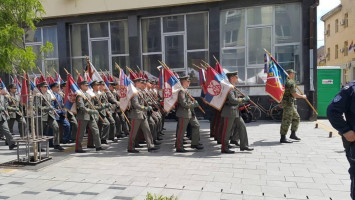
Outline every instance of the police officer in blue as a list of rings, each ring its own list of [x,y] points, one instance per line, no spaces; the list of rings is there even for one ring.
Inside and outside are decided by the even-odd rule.
[[[351,198],[355,200],[355,81],[352,81],[341,89],[341,91],[337,94],[328,107],[327,112],[327,116],[330,122],[335,129],[338,130],[342,137],[345,149],[346,149],[346,156],[350,165],[349,171],[351,182]],[[346,116],[344,120],[343,114]]]
[[[69,121],[65,118],[66,113],[64,109],[64,105],[63,103],[64,99],[62,97],[59,93],[60,92],[60,88],[59,84],[55,82],[50,85],[50,87],[56,99],[55,101],[52,101],[52,104],[56,111],[59,116],[56,116],[56,120],[58,124],[62,125],[63,129],[63,136],[61,141],[65,144],[69,142],[71,138],[70,125]]]

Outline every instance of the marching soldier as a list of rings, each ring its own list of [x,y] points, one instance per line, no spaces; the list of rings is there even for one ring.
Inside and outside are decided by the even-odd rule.
[[[66,111],[67,120],[68,120],[70,124],[71,136],[71,141],[74,142],[76,138],[76,136],[78,129],[78,125],[75,115],[70,111]],[[61,86],[61,91],[65,91],[66,83],[67,82],[63,82],[62,84],[61,82],[60,88]],[[64,99],[64,93],[62,92],[58,93],[61,95],[62,99]]]
[[[8,86],[10,95],[8,98],[9,110],[9,114],[10,118],[8,122],[9,128],[11,133],[13,134],[13,127],[16,120],[18,124],[18,129],[21,137],[24,137],[24,129],[26,129],[26,122],[21,111],[20,102],[20,97],[17,93],[16,95],[16,86],[15,84],[11,84]]]
[[[63,152],[64,148],[60,146],[58,125],[54,111],[55,111],[51,97],[51,96],[48,92],[48,85],[46,82],[42,82],[37,85],[39,87],[41,94],[37,94],[34,101],[36,106],[39,108],[39,112],[41,113],[41,119],[42,123],[40,122],[38,123],[39,129],[37,129],[43,131],[43,135],[47,134],[48,132],[48,128],[51,128],[53,132],[54,139],[53,140],[54,148]],[[42,126],[43,123],[43,128]]]
[[[184,76],[179,78],[184,89],[179,92],[178,97],[178,105],[176,111],[176,115],[178,118],[176,137],[177,137],[176,142],[176,152],[180,152],[183,153],[188,151],[183,148],[183,140],[186,129],[189,124],[191,125],[191,133],[192,137],[191,148],[199,149],[203,149],[203,145],[199,143],[199,131],[200,125],[196,117],[195,113],[194,108],[199,106],[198,101],[193,101],[189,98],[187,89],[190,84],[190,80],[189,76]]]
[[[129,128],[128,123],[125,118],[123,114],[126,114],[122,112],[119,105],[117,105],[117,113],[116,111],[118,118],[119,116],[119,124],[116,123],[116,128],[118,129],[119,133],[122,137],[130,135],[129,134]],[[119,102],[120,98],[119,91],[120,93],[120,85],[116,84],[115,89],[116,89],[116,93],[113,93],[116,97],[117,102]],[[112,92],[113,88],[112,87],[112,90],[110,89]]]
[[[99,90],[101,93],[101,98],[102,104],[104,104],[105,105],[104,112],[107,114],[106,117],[109,123],[109,131],[107,137],[104,141],[105,144],[107,144],[107,139],[114,141],[115,133],[115,121],[113,117],[112,116],[111,111],[112,111],[111,107],[112,107],[111,103],[108,102],[108,99],[106,94],[104,90],[105,86],[105,85],[104,81],[100,81],[99,84]],[[108,90],[107,92],[109,92]]]
[[[292,69],[288,69],[290,70],[286,70],[289,76],[286,81],[285,86],[285,90],[283,98],[281,103],[283,108],[283,112],[282,121],[280,129],[280,134],[281,136],[280,143],[292,143],[292,141],[286,139],[286,135],[291,124],[291,133],[290,138],[295,140],[299,140],[301,139],[296,136],[296,132],[298,128],[300,120],[300,117],[294,104],[295,98],[300,98],[307,99],[306,95],[301,95],[296,92],[296,83],[294,79],[295,77],[295,71]]]
[[[52,89],[54,96],[55,94],[56,101],[53,102],[55,108],[58,115],[59,116],[56,116],[57,123],[62,125],[63,129],[63,136],[62,140],[64,144],[69,143],[71,139],[70,127],[70,123],[69,122],[66,118],[66,112],[67,111],[63,110],[64,106],[63,102],[63,98],[59,93],[60,90],[59,85],[57,82],[50,84],[50,88]]]
[[[103,144],[107,144],[107,140],[109,135],[110,127],[110,125],[108,119],[105,117],[107,116],[106,109],[109,106],[104,103],[104,102],[101,95],[103,94],[100,92],[99,91],[99,87],[100,83],[96,81],[92,81],[91,86],[95,95],[92,99],[92,102],[95,107],[96,110],[100,112],[99,113],[101,117],[104,120],[99,120],[98,123],[99,131],[102,145]]]
[[[118,83],[112,82],[110,82],[109,85],[109,90],[111,91],[106,91],[106,94],[108,102],[112,104],[112,106],[109,112],[110,112],[115,122],[116,130],[116,131],[110,129],[110,134],[109,138],[114,139],[114,138],[116,135],[118,139],[119,138],[123,137],[123,133],[122,135],[121,130],[122,123],[120,119],[119,115],[122,114],[119,108],[119,102],[116,100],[118,99],[116,91],[114,89],[117,84]]]
[[[0,84],[0,93],[1,91],[0,98],[0,133],[4,135],[6,139],[6,143],[9,145],[9,149],[12,150],[18,146],[12,141],[13,139],[13,137],[11,133],[10,132],[7,121],[9,117],[8,111],[8,101],[4,95],[3,94],[2,86]]]
[[[144,102],[143,97],[139,96],[139,94],[136,94],[131,100],[131,106],[129,114],[129,118],[131,119],[131,131],[129,136],[128,147],[128,152],[133,153],[139,153],[139,151],[135,149],[135,142],[138,131],[140,129],[142,130],[144,137],[148,147],[148,151],[150,152],[154,150],[157,150],[158,148],[154,146],[152,139],[152,135],[149,126],[148,122],[147,111],[151,111],[153,107],[149,106],[144,106]],[[142,90],[144,87],[143,83],[141,83],[142,79],[138,78],[137,77],[134,81],[137,88]]]
[[[229,142],[231,134],[233,130],[237,129],[237,133],[239,134],[241,143],[240,148],[241,151],[248,150],[246,151],[251,151],[254,149],[249,147],[247,133],[245,124],[242,117],[241,117],[239,112],[238,105],[251,99],[247,95],[243,98],[238,98],[237,91],[233,88],[228,94],[226,101],[222,109],[221,116],[223,119],[223,128],[221,134],[221,142],[222,144],[221,153],[233,153],[235,152],[229,149]],[[238,82],[238,72],[231,72],[226,74],[231,84],[234,85]],[[233,135],[232,140],[235,139],[236,135]]]
[[[75,152],[79,153],[83,153],[87,152],[82,149],[82,143],[84,132],[85,132],[87,127],[89,127],[96,148],[96,152],[97,151],[105,150],[101,147],[100,135],[99,134],[99,129],[97,123],[99,112],[91,107],[90,104],[90,96],[87,92],[89,86],[86,80],[78,83],[85,96],[85,98],[79,95],[77,95],[76,99],[77,109],[78,131],[76,137],[76,145]]]

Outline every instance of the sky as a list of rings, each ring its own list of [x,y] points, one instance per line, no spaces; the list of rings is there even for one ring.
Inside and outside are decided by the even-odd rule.
[[[342,2],[339,0],[320,0],[320,3],[317,9],[317,15],[318,13],[317,20],[317,34],[318,32],[317,41],[317,46],[318,48],[324,45],[324,25],[323,21],[320,20],[321,17],[328,12],[340,4]]]

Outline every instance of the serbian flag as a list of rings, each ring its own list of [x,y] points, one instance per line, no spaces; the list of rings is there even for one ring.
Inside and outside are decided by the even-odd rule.
[[[61,84],[64,82],[59,74],[56,74],[56,79],[54,79],[54,83],[55,82],[60,85]]]
[[[349,47],[348,51],[350,51],[354,48],[354,44],[353,41],[352,41]]]
[[[104,81],[106,83],[100,75],[96,69],[90,61],[89,62],[91,71],[93,72],[92,76],[90,76],[93,82],[94,81]],[[107,85],[105,83],[105,87],[104,89],[105,91],[109,91],[109,89]]]
[[[206,93],[204,99],[205,103],[206,103],[218,110],[221,110],[223,106],[228,94],[230,91],[234,86],[225,78],[215,70],[211,67],[209,67],[206,71]]]
[[[49,85],[55,82],[55,80],[50,76],[48,76],[46,82],[47,80],[47,82]]]
[[[130,101],[138,92],[133,83],[128,76],[127,77],[122,69],[120,69],[119,77],[119,81],[118,83],[120,87],[119,92],[120,100],[120,107],[123,112],[127,110]]]
[[[9,93],[4,83],[0,77],[0,84],[2,88],[2,91],[6,93],[6,94],[10,94]]]
[[[103,74],[102,76],[103,80],[108,88],[109,85],[109,82],[107,76]]]
[[[222,66],[220,65],[221,64],[217,62],[214,69],[215,69],[216,72],[221,75],[223,79],[227,79],[227,77],[224,71],[223,70]]]
[[[108,81],[111,82],[115,82],[114,78],[109,74],[108,75]]]
[[[22,87],[20,82],[17,78],[17,77],[16,75],[14,79],[14,83],[16,86],[16,92],[17,94],[21,94],[21,87]]]
[[[267,74],[267,78],[265,90],[273,99],[279,103],[281,102],[284,94],[285,89],[285,85],[286,79],[288,75],[286,71],[277,63],[271,58],[268,66],[269,66]]]
[[[76,113],[76,105],[75,98],[76,100],[76,95],[80,95],[84,97],[86,97],[85,96],[76,83],[70,74],[68,74],[67,79],[67,84],[65,90],[64,103],[64,107],[65,109],[74,113]]]
[[[137,74],[136,74],[132,71],[131,70],[129,76],[130,80],[136,80],[134,79],[138,78]]]
[[[40,77],[41,78],[37,78],[36,76],[35,81],[35,85],[38,85],[39,83],[46,82],[46,80],[42,74]]]
[[[39,89],[38,89],[34,83],[35,82],[30,81],[31,88],[31,92],[32,91],[34,95],[38,93],[40,93]]]
[[[28,89],[27,84],[28,76],[26,73],[22,81],[21,94],[21,102],[23,105],[27,105],[28,99]]]
[[[164,105],[164,109],[166,113],[169,113],[174,107],[178,99],[178,97],[179,91],[184,89],[178,79],[171,70],[164,68],[163,68],[160,73],[160,89],[163,89]]]

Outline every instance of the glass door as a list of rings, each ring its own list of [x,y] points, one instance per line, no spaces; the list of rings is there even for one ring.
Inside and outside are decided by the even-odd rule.
[[[110,70],[109,68],[110,64],[109,55],[109,40],[92,40],[91,43],[91,54],[92,62],[95,67],[98,71],[98,72],[103,71],[105,72]]]

